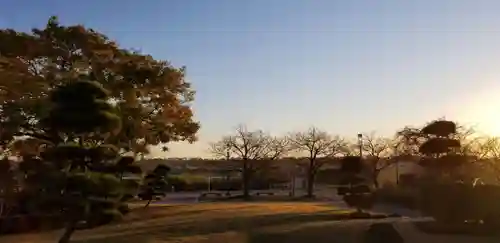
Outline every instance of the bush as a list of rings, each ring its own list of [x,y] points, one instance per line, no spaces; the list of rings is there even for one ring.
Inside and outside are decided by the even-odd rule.
[[[349,187],[341,186],[343,187],[338,187],[337,190],[337,195],[342,195],[342,196],[347,194],[349,191]]]
[[[357,208],[367,210],[372,208],[375,202],[375,197],[371,194],[351,194],[343,196],[343,199],[346,203],[348,206]]]
[[[375,192],[376,200],[380,202],[392,204],[402,207],[410,209],[414,209],[418,208],[419,196],[417,188],[405,188],[393,186],[387,186],[389,185],[383,187]]]
[[[175,191],[207,191],[209,186],[207,178],[203,176],[189,175],[177,175],[175,176],[171,176],[167,179],[169,184],[174,187]],[[242,183],[241,179],[235,178],[230,178],[229,180],[221,179],[215,179],[211,180],[210,185],[210,190],[233,191],[242,190]],[[250,184],[251,190],[264,190],[269,188],[274,183],[283,182],[272,178],[254,178]]]
[[[12,216],[0,218],[0,234],[23,233],[33,231],[46,230],[50,230],[62,228],[63,224],[60,215],[14,215]]]
[[[451,223],[469,221],[483,221],[489,224],[499,224],[500,220],[500,206],[498,202],[500,199],[500,187],[489,185],[482,185],[474,187],[468,184],[451,183],[439,184],[427,185],[421,189],[421,198],[420,203],[422,211],[432,216],[438,221]]]

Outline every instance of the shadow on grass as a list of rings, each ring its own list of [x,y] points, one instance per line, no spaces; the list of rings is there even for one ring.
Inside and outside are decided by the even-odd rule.
[[[250,197],[246,198],[241,195],[233,195],[235,196],[211,197],[207,197],[198,199],[203,202],[315,202],[322,201],[315,197],[311,197],[301,196],[293,197],[286,195],[251,195]]]
[[[219,211],[225,211],[225,208],[220,208],[208,207],[200,209],[192,209],[195,208],[191,205],[164,205],[166,206],[161,206],[145,208],[139,208],[135,209],[125,217],[123,221],[118,222],[118,224],[121,224],[129,222],[134,222],[143,221],[168,217],[186,217],[195,216],[207,212],[213,213]],[[246,205],[241,205],[243,206],[232,207],[232,209],[243,210],[251,208],[250,206]]]
[[[92,239],[82,240],[73,242],[88,243],[129,242],[148,242],[148,239],[162,240],[166,241],[173,238],[179,238],[205,235],[206,236],[217,234],[232,233],[239,232],[250,237],[246,242],[254,242],[252,238],[273,237],[268,235],[266,236],[257,233],[262,227],[278,226],[282,226],[286,225],[291,226],[306,223],[346,219],[346,213],[338,214],[338,210],[330,210],[311,214],[299,213],[289,213],[269,215],[247,216],[219,219],[206,219],[200,218],[182,221],[149,223],[147,225],[139,226],[128,229],[109,229],[99,234],[93,233]]]
[[[253,232],[249,235],[247,243],[276,243],[280,242],[287,243],[307,243],[311,242],[318,243],[363,243],[363,234],[367,229],[369,224],[366,223],[352,224],[347,225],[343,224],[319,223],[321,224],[315,224],[292,228],[293,229],[283,229],[280,231],[271,232],[267,231],[257,232]]]

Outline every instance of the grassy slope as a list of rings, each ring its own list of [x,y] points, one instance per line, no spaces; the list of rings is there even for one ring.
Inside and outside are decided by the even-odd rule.
[[[95,229],[77,232],[73,238],[76,243],[107,243],[116,242],[151,243],[156,242],[169,243],[173,242],[198,243],[226,242],[237,243],[266,243],[287,242],[292,243],[313,242],[357,242],[369,223],[340,221],[331,221],[334,214],[346,213],[346,211],[338,210],[325,204],[313,203],[203,203],[201,204],[153,207],[145,210],[139,209],[128,215],[124,222]],[[8,236],[0,238],[0,242],[54,242],[61,232],[54,232],[41,235]]]

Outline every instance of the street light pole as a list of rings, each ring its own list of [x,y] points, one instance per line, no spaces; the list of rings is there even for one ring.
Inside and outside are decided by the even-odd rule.
[[[226,196],[230,196],[230,187],[229,189],[230,181],[230,175],[231,171],[229,169],[227,172],[226,178],[226,182],[228,187],[226,192]],[[230,147],[228,147],[226,153],[226,160],[229,161],[230,159]]]
[[[358,139],[359,151],[359,155],[361,159],[362,157],[362,145],[363,147],[362,134],[360,133],[357,134]]]

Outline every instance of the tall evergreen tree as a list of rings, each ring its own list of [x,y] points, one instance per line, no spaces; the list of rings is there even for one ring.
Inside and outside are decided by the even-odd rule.
[[[60,137],[60,143],[47,146],[39,157],[33,157],[22,162],[21,166],[26,172],[26,180],[32,193],[36,195],[38,209],[46,211],[61,212],[66,222],[65,231],[59,242],[64,243],[69,242],[71,235],[77,228],[78,224],[84,222],[90,225],[105,223],[120,215],[124,208],[129,194],[119,177],[116,168],[120,168],[119,161],[123,161],[116,147],[86,142],[98,138],[102,141],[106,138],[119,133],[121,121],[108,97],[108,93],[98,82],[84,81],[72,81],[55,89],[50,95],[51,106],[47,116],[40,121],[46,131],[52,131]]]

